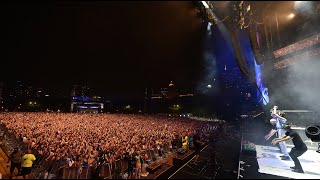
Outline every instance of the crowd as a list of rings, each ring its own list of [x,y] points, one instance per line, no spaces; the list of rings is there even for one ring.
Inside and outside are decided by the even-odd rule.
[[[67,166],[81,167],[81,165],[94,165],[106,163],[111,163],[126,156],[130,157],[134,157],[143,158],[147,156],[146,151],[152,149],[162,149],[165,147],[173,148],[172,141],[178,137],[184,138],[187,136],[191,137],[198,129],[202,137],[215,127],[216,122],[208,121],[198,121],[183,117],[170,117],[145,115],[101,114],[82,114],[60,113],[4,113],[0,115],[1,124],[7,128],[9,133],[13,134],[27,145],[28,149],[36,150],[38,155],[42,155],[48,152],[49,156],[45,159],[50,162],[56,162],[58,161],[65,162]]]

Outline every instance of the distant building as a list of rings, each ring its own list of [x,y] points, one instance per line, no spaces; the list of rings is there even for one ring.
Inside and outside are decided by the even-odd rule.
[[[145,100],[146,102],[149,98],[148,89],[148,87],[146,87],[145,92],[144,102]]]
[[[88,86],[84,85],[73,85],[71,92],[71,97],[77,96],[86,97],[84,96],[89,96],[89,92],[90,88]]]
[[[168,88],[161,88],[160,92],[163,98],[168,98]]]
[[[81,96],[80,85],[73,85],[72,88],[70,96],[73,97],[77,96]]]
[[[150,88],[146,87],[145,90],[144,105],[144,112],[149,112],[150,110],[150,104],[151,94],[152,94],[150,90]]]
[[[32,86],[28,86],[25,90],[25,93],[26,97],[33,97],[34,95],[34,90]]]
[[[24,89],[25,91],[24,87],[24,83],[23,85],[22,81],[16,81],[16,83],[14,91],[14,97],[17,98],[24,97],[25,93],[24,95]]]
[[[145,93],[145,107],[144,105],[145,112],[157,113],[161,112],[162,113],[167,113],[172,111],[173,108],[175,112],[176,111],[178,110],[185,111],[189,111],[191,106],[192,106],[192,99],[194,95],[194,90],[189,88],[176,88],[172,81],[171,81],[167,87],[157,89],[151,88],[146,88]]]
[[[37,88],[36,95],[36,97],[40,97],[44,96],[44,92],[43,88]]]
[[[81,87],[81,96],[85,97],[83,96],[89,96],[89,92],[90,88],[88,86],[84,85]]]
[[[43,88],[35,88],[31,85],[21,81],[16,81],[15,85],[9,94],[9,96],[14,97],[16,99],[23,99],[33,97],[33,98],[38,97],[44,96],[45,93]]]
[[[146,88],[145,96],[145,100],[147,100],[148,98],[149,95],[150,97],[149,99],[168,99],[170,100],[178,98],[186,97],[190,97],[194,96],[194,91],[193,89],[185,88],[176,88],[173,83],[172,80],[169,84],[169,86],[165,88],[160,88],[159,90],[155,90],[149,87],[150,91]]]
[[[193,97],[194,95],[194,90],[193,89],[185,88],[179,88],[181,89],[177,89],[177,93],[179,98],[188,97]]]
[[[178,96],[176,88],[173,83],[172,80],[169,84],[168,89],[168,99],[173,99],[177,97]]]

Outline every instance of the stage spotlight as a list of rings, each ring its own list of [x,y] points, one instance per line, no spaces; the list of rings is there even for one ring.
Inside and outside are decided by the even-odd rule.
[[[211,30],[211,25],[213,25],[209,22],[208,21],[207,30],[209,33]]]
[[[209,6],[205,1],[201,1],[202,3],[205,7],[205,8],[209,8]]]
[[[292,13],[287,16],[289,20],[290,19],[291,19],[295,17],[295,15],[296,14]]]
[[[307,137],[311,139],[312,142],[318,142],[318,148],[317,152],[320,153],[320,125],[308,125],[305,130],[305,133]]]

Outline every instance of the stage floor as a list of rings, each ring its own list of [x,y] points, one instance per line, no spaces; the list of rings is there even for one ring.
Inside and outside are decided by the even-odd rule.
[[[298,158],[305,172],[304,174],[300,173],[292,172],[290,167],[294,166],[294,162],[291,160],[281,160],[279,156],[282,155],[279,152],[277,147],[266,146],[256,145],[257,159],[259,167],[259,172],[262,173],[274,175],[296,179],[320,179],[320,153],[318,153],[314,150],[309,150],[299,157]],[[288,152],[290,152],[291,148],[287,146]]]

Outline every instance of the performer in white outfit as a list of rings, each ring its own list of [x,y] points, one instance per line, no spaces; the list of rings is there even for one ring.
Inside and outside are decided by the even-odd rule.
[[[284,113],[280,111],[279,111],[278,115],[276,112],[277,106],[274,106],[274,112],[270,115],[274,118],[270,120],[270,123],[276,127],[270,131],[265,137],[266,140],[270,139],[275,133],[277,133],[277,137],[281,137],[284,135],[283,130],[284,125],[287,121],[287,119],[283,117],[284,115]],[[290,157],[287,151],[286,145],[285,142],[279,142],[279,147],[281,151],[283,154],[284,155],[280,156],[282,160],[290,160]]]

